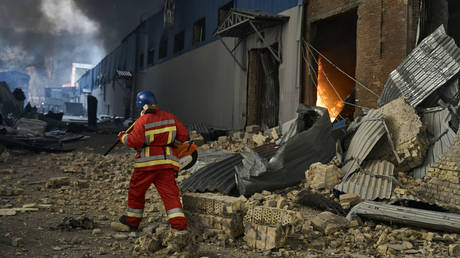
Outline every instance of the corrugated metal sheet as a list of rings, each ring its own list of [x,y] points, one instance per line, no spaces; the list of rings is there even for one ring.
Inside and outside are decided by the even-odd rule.
[[[388,103],[402,95],[410,105],[415,107],[419,104],[437,89],[446,83],[451,78],[460,71],[460,50],[453,39],[446,34],[442,24],[438,29],[429,36],[425,38],[391,74],[385,85],[384,89],[379,99],[379,105],[383,106],[384,104]]]
[[[391,162],[385,161],[379,161],[369,161],[364,163],[362,170],[354,174],[347,180],[336,187],[337,190],[347,193],[353,193],[359,195],[364,200],[389,199],[392,193],[392,178],[394,170],[394,166]]]
[[[432,164],[440,159],[444,153],[448,151],[455,139],[456,135],[454,131],[449,127],[449,123],[451,116],[447,108],[433,108],[431,109],[427,109],[423,114],[422,120],[424,124],[427,128],[428,132],[432,135],[434,142],[429,148],[423,165],[415,169],[414,170],[414,178],[422,178],[427,175],[428,171]]]
[[[372,109],[364,118],[352,139],[349,147],[345,155],[345,164],[342,168],[345,174],[344,178],[348,178],[349,175],[358,169],[367,156],[381,138],[386,132],[384,119],[382,113],[376,110]]]
[[[183,190],[194,192],[219,192],[224,194],[228,194],[232,192],[232,190],[236,190],[235,172],[236,174],[235,166],[239,165],[243,159],[240,154],[234,154],[233,156],[216,163],[211,164],[195,172],[187,179],[183,181],[180,187]],[[277,151],[276,145],[271,144],[258,147],[254,150],[262,157],[269,160]]]

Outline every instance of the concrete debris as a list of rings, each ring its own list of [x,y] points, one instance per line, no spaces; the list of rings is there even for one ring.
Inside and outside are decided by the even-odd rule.
[[[321,189],[332,189],[341,182],[341,179],[344,175],[343,171],[339,168],[333,165],[328,165],[317,162],[317,163],[312,164],[305,174],[306,180],[309,187],[316,190]]]
[[[192,130],[194,131],[191,131],[189,136],[190,140],[191,141],[198,146],[201,146],[205,144],[205,140],[203,136],[198,133],[199,132]]]
[[[294,229],[294,225],[299,217],[299,214],[293,211],[279,209],[268,207],[257,206],[249,208],[244,218],[244,222],[245,234],[244,239],[249,247],[265,250],[282,247],[285,243],[289,235],[293,233]]]
[[[259,134],[256,134],[252,136],[252,140],[256,143],[256,146],[260,146],[265,144],[269,142],[267,140],[270,138],[267,136],[265,136],[261,133],[257,133]]]
[[[426,132],[426,128],[422,123],[420,118],[413,107],[406,103],[405,99],[401,97],[393,101],[377,110],[383,114],[387,126],[389,130],[394,147],[400,161],[397,160],[393,152],[392,146],[385,137],[381,139],[381,143],[369,154],[368,159],[387,160],[391,162],[401,171],[408,171],[423,164],[429,144]]]
[[[190,228],[200,234],[219,232],[230,238],[234,238],[243,234],[243,219],[245,208],[244,198],[239,198],[208,193],[185,193],[182,198],[185,213],[188,220]]]
[[[168,229],[167,225],[162,225],[157,228],[155,232],[149,232],[137,239],[133,251],[133,256],[138,257],[184,257],[189,258],[196,257],[198,248],[193,234],[186,230],[180,231],[172,229]]]
[[[460,257],[460,245],[458,244],[451,244],[450,246],[449,244],[449,250],[448,248],[449,252],[448,250],[450,256],[455,257]]]
[[[121,233],[117,233],[112,236],[112,237],[117,240],[124,240],[128,239],[128,235],[126,234]]]
[[[460,129],[457,133],[455,140],[449,150],[442,155],[441,159],[434,163],[428,171],[428,175],[425,177],[423,182],[418,190],[418,194],[430,203],[434,203],[453,211],[460,211],[460,194],[458,194],[460,187],[460,159],[458,154],[460,150]]]
[[[24,245],[24,239],[19,237],[15,238],[14,238],[11,243],[12,246],[15,247],[20,247]]]
[[[17,211],[14,209],[0,209],[0,216],[12,216],[16,215]]]
[[[340,205],[341,205],[343,209],[349,209],[358,204],[361,202],[362,202],[362,200],[360,196],[353,193],[348,193],[340,195],[339,199],[340,201]]]
[[[250,125],[248,126],[247,126],[245,131],[248,133],[257,134],[259,131],[260,133],[260,126],[258,125]]]
[[[336,215],[330,212],[325,211],[327,212],[323,212],[312,219],[312,224],[315,229],[322,232],[327,235],[332,234],[340,230],[345,228],[348,225],[349,221],[344,217]]]
[[[112,230],[120,232],[128,232],[130,231],[130,227],[119,222],[111,222],[110,226]]]
[[[70,185],[71,181],[70,177],[52,177],[54,178],[50,178],[46,184],[46,187],[49,188],[60,188],[63,186],[65,186]]]

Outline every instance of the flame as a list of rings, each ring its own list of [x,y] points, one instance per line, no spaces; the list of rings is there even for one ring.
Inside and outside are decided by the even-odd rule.
[[[330,84],[328,80],[325,75],[324,68],[321,57],[319,57],[318,62],[318,73],[317,96],[317,101],[316,105],[318,106],[327,108],[330,116],[331,122],[335,120],[340,113],[344,106],[343,102],[337,94],[334,89]],[[330,80],[329,76],[328,77]]]

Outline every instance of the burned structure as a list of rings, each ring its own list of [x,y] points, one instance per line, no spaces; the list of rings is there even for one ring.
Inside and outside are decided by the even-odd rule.
[[[313,0],[307,2],[305,18],[305,25],[304,74],[302,92],[302,102],[311,105],[321,105],[329,108],[332,117],[340,116],[349,117],[354,114],[362,114],[362,109],[377,108],[377,100],[391,71],[395,69],[423,38],[427,36],[442,24],[446,28],[446,32],[458,43],[460,38],[456,29],[460,22],[458,12],[459,4],[455,1],[446,1],[419,0],[407,1],[383,0],[361,1],[357,0],[341,1],[319,1]]]

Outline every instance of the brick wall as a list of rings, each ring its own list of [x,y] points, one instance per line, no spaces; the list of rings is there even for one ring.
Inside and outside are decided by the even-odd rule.
[[[407,26],[408,28],[408,4],[407,0],[372,0],[361,4],[358,9],[357,40],[357,60],[356,75],[357,79],[376,93],[380,94],[387,79],[390,72],[398,66],[408,53],[407,45],[408,37]],[[367,107],[377,108],[377,97],[362,87],[357,86],[356,90],[357,96],[357,104]],[[361,112],[358,108],[356,112]]]
[[[355,0],[332,0],[328,1],[318,0],[311,0],[308,5],[305,24],[306,32],[305,36],[306,40],[311,42],[312,36],[311,23],[316,21],[322,19],[348,11],[354,8],[358,8],[357,34],[357,53],[356,78],[378,95],[382,92],[385,83],[390,72],[394,70],[402,61],[412,49],[414,45],[415,22],[416,17],[412,10],[414,5],[420,0],[369,0],[365,1]],[[377,107],[377,99],[379,98],[362,87],[356,86],[356,93],[357,105],[374,108]],[[305,67],[304,90],[304,103],[308,103],[309,96],[305,96],[313,91],[309,76],[308,66],[306,63]],[[357,108],[355,114],[360,114],[361,110]],[[321,33],[319,30],[314,33]]]

